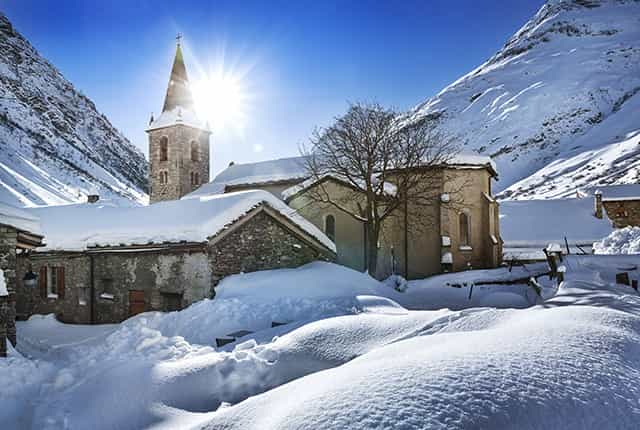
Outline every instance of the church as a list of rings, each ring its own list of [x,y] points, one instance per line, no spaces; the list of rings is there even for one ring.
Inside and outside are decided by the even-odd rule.
[[[140,207],[116,207],[93,196],[84,204],[28,209],[29,214],[40,220],[44,244],[39,248],[18,254],[16,260],[16,312],[19,319],[35,314],[55,313],[61,321],[77,323],[106,323],[119,322],[139,312],[179,310],[197,301],[215,296],[215,287],[223,277],[238,273],[299,266],[317,260],[336,262],[360,271],[365,271],[367,239],[363,223],[308,199],[308,193],[316,187],[326,187],[336,193],[345,192],[345,185],[337,177],[312,182],[304,167],[303,157],[296,157],[248,164],[232,163],[211,182],[210,175],[210,126],[196,115],[181,47],[178,43],[161,114],[151,119],[147,127],[150,165],[150,205]],[[502,249],[498,219],[498,204],[491,195],[491,184],[498,176],[489,157],[460,155],[438,168],[438,198],[423,212],[395,220],[387,226],[378,244],[379,252],[378,279],[397,273],[407,278],[419,278],[447,271],[495,267],[501,263]],[[463,193],[453,194],[450,186],[464,183]]]

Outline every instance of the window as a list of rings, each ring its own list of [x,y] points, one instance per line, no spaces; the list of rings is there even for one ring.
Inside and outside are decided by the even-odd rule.
[[[159,181],[161,185],[167,184],[168,182],[168,173],[165,171],[161,171],[159,174]]]
[[[195,141],[191,141],[190,145],[191,153],[191,161],[195,161],[193,162],[199,161],[200,157],[198,145],[199,144]]]
[[[65,276],[64,267],[56,266],[43,266],[40,270],[40,276],[39,280],[41,297],[45,299],[51,299],[64,298],[65,288]]]
[[[199,173],[197,172],[191,172],[190,177],[192,186],[197,186],[200,184]]]
[[[324,230],[326,235],[333,241],[335,241],[335,217],[330,214],[325,217],[325,226]]]
[[[163,311],[168,312],[177,311],[182,309],[182,294],[176,293],[161,293],[163,301]]]
[[[160,140],[160,153],[159,155],[160,161],[167,161],[168,159],[168,139],[166,136],[162,136]]]
[[[459,216],[459,231],[460,247],[464,246],[466,247],[470,246],[470,218],[468,214],[463,212]]]

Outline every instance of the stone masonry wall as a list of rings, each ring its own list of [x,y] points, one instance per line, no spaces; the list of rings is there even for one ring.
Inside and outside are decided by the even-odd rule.
[[[6,340],[8,340],[15,346],[17,341],[15,321],[16,259],[17,232],[14,228],[3,225],[0,225],[0,269],[3,270],[9,295],[0,297],[0,357],[6,356]]]
[[[618,201],[603,201],[603,205],[608,217],[613,223],[616,228],[623,228],[629,226],[640,226],[640,200],[622,200]]]
[[[182,125],[176,125],[160,129],[149,131],[149,148],[150,170],[149,174],[150,190],[150,203],[167,200],[175,200],[189,193],[210,180],[209,169],[210,148],[209,141],[209,133],[204,131]],[[160,161],[160,142],[164,136],[168,141],[168,156],[166,161]],[[198,147],[198,161],[191,161],[191,141],[195,141]],[[199,184],[194,186],[191,182],[191,172],[197,172],[199,176]],[[162,184],[160,180],[161,172],[167,172],[168,184]]]
[[[110,323],[123,321],[130,316],[129,291],[142,291],[144,298],[144,311],[164,310],[165,304],[164,297],[169,293],[180,299],[180,306],[185,307],[194,302],[211,296],[209,266],[204,247],[200,247],[200,251],[162,251],[97,253],[34,253],[29,257],[19,258],[18,271],[21,278],[30,266],[34,272],[39,274],[42,266],[65,267],[65,291],[64,298],[43,298],[39,287],[33,288],[20,287],[17,306],[20,317],[25,318],[31,315],[54,313],[62,322],[87,324],[91,322],[91,259],[93,259],[94,293],[94,323]]]
[[[209,259],[214,286],[225,276],[238,273],[281,268],[293,268],[317,260],[333,261],[335,257],[329,252],[321,252],[309,245],[295,234],[276,221],[268,214],[261,211],[237,229],[227,235],[218,242],[209,245]]]

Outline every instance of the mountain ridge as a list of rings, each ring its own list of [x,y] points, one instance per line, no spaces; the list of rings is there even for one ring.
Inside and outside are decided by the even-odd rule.
[[[636,0],[554,0],[548,2],[506,42],[503,47],[484,63],[414,108],[408,114],[409,120],[428,116],[437,120],[437,133],[457,140],[465,150],[471,150],[494,157],[502,180],[497,184],[500,198],[547,198],[566,197],[604,184],[637,182],[640,176],[639,170],[615,173],[617,158],[610,151],[631,139],[635,143],[640,124],[632,120],[640,90],[640,2]],[[584,159],[610,145],[608,174],[603,174],[602,169],[586,169]],[[605,121],[610,128],[615,116],[624,127],[608,134],[598,130]],[[640,154],[630,154],[627,150],[624,159],[631,157],[640,161]],[[599,142],[588,140],[588,134],[598,135]],[[607,163],[601,159],[593,159],[593,163]]]
[[[98,192],[102,199],[115,201],[121,204],[142,204],[146,202],[147,174],[148,164],[142,152],[130,143],[109,121],[106,116],[98,111],[93,101],[72,85],[53,64],[39,54],[29,41],[17,32],[4,14],[0,13],[0,200],[18,206],[31,206],[80,202],[86,200],[86,195]]]

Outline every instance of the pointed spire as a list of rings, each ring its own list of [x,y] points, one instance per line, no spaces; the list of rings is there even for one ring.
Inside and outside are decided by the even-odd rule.
[[[181,48],[181,40],[182,36],[179,33],[176,39],[177,41],[176,52],[164,103],[163,112],[173,110],[177,105],[187,109],[193,109],[193,101],[189,86],[188,78]]]

